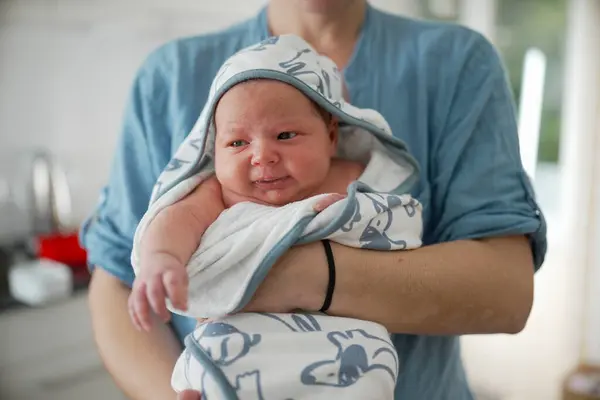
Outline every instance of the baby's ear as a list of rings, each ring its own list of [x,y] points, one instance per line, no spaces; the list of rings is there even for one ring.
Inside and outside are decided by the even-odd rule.
[[[350,102],[350,98],[348,89],[344,80],[342,78],[342,95],[344,99],[346,102]]]
[[[331,115],[328,125],[328,134],[332,144],[333,154],[331,155],[335,155],[339,138],[339,124],[337,116]]]

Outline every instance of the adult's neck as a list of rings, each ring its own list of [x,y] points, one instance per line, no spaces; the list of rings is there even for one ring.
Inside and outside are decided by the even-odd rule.
[[[365,18],[367,5],[366,0],[359,0],[333,1],[326,5],[312,8],[301,0],[271,0],[268,5],[267,14],[269,28],[271,35],[295,34],[301,37],[313,46],[316,51],[329,57],[337,64],[338,68],[343,69],[349,60],[359,36],[361,28]]]

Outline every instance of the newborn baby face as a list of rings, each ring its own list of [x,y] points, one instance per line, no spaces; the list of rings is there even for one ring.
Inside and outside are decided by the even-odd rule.
[[[227,91],[219,101],[215,114],[216,135],[215,146],[215,163],[216,175],[223,189],[223,198],[228,205],[243,201],[248,201],[279,206],[314,195],[328,175],[331,159],[335,154],[337,142],[337,122],[318,109],[314,103],[291,85],[271,80],[256,80],[239,84]]]

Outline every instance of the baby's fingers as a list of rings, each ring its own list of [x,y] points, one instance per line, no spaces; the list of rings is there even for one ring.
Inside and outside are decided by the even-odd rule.
[[[134,325],[136,321],[142,330],[150,331],[152,327],[152,322],[148,300],[146,296],[146,283],[142,281],[135,285],[130,296],[130,303],[131,309],[130,313],[134,318]]]
[[[135,298],[133,293],[129,296],[128,303],[128,311],[132,322],[135,328],[139,331],[143,329],[136,312],[135,309],[135,303],[134,298]]]
[[[167,293],[168,298],[171,300],[173,307],[183,311],[187,310],[188,279],[187,272],[184,268],[180,269],[172,269],[166,272],[163,276],[163,283]]]
[[[150,304],[155,313],[165,322],[169,321],[170,316],[169,312],[166,307],[165,298],[165,292],[162,279],[162,274],[155,274],[148,280],[147,289],[147,296]]]
[[[320,212],[322,211],[333,204],[345,198],[347,196],[343,194],[334,193],[327,196],[319,200],[313,207],[314,211],[316,212]]]

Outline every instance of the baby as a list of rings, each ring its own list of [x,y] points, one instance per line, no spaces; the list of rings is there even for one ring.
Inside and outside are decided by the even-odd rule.
[[[238,203],[251,202],[278,207],[320,194],[332,193],[313,205],[316,213],[345,197],[346,187],[363,173],[364,166],[357,162],[334,158],[338,139],[338,123],[336,118],[322,109],[293,86],[274,80],[259,79],[240,83],[228,90],[218,102],[214,115],[215,131],[215,175],[179,201],[161,211],[149,225],[140,248],[140,272],[136,278],[129,301],[129,309],[133,323],[138,329],[151,330],[152,311],[166,321],[169,317],[165,299],[169,298],[174,308],[187,310],[187,278],[186,265],[199,245],[203,234],[224,210]]]
[[[401,363],[385,327],[375,322],[312,312],[287,310],[260,313],[242,312],[278,257],[294,245],[325,239],[352,247],[379,250],[407,250],[421,246],[422,208],[407,192],[418,177],[418,166],[403,142],[395,137],[382,115],[373,110],[357,108],[344,100],[341,75],[331,60],[315,52],[304,40],[293,35],[276,36],[236,53],[224,63],[213,82],[206,105],[193,128],[157,180],[148,209],[136,230],[131,262],[136,275],[129,303],[131,318],[139,329],[150,330],[153,312],[166,321],[170,310],[196,318],[201,322],[185,339],[185,347],[174,367],[171,383],[174,390],[198,389],[206,399],[275,399],[286,398],[323,400],[337,397],[347,399],[392,399]],[[336,263],[329,263],[329,273],[334,276]]]

